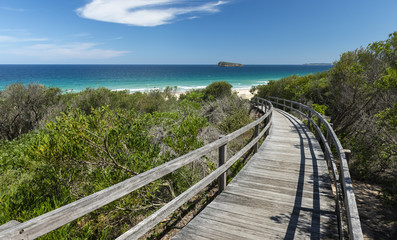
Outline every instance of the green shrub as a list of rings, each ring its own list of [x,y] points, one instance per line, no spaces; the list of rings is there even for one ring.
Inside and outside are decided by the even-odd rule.
[[[229,96],[232,94],[231,87],[232,89],[232,85],[227,82],[223,81],[217,81],[219,82],[214,82],[207,86],[204,90],[205,96],[208,98],[212,97],[211,96],[215,98],[219,98],[227,96]]]
[[[0,111],[2,115],[0,119],[0,134],[1,138],[11,140],[38,127],[41,121],[48,115],[52,114],[53,109],[59,102],[61,91],[59,88],[46,88],[45,86],[34,84],[27,85],[26,87],[20,83],[7,86],[4,90],[0,92]]]
[[[233,131],[250,121],[248,114],[249,103],[233,95],[215,99],[216,113],[212,113],[218,121],[209,121],[210,117],[205,114],[212,110],[203,111],[211,102],[205,96],[204,90],[195,90],[187,93],[177,101],[173,94],[173,89],[169,88],[162,92],[157,90],[143,93],[116,92],[101,88],[61,95],[56,91],[46,99],[54,99],[47,110],[55,112],[42,128],[22,135],[12,141],[0,140],[0,182],[4,183],[0,188],[0,225],[13,219],[23,222],[81,198],[148,170],[202,146],[207,142],[218,138],[219,127],[225,133]],[[43,239],[83,239],[114,238],[126,230],[198,181],[214,168],[213,156],[206,156],[118,200],[43,236]],[[18,94],[25,91],[22,85],[15,90]],[[210,127],[212,135],[209,140],[207,132]]]

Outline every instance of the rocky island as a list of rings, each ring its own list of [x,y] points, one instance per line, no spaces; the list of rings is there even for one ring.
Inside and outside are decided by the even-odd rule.
[[[218,67],[243,67],[244,65],[238,63],[234,63],[221,61],[218,63]]]

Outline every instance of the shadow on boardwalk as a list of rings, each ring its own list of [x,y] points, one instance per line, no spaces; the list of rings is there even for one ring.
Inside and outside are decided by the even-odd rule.
[[[174,239],[307,239],[325,239],[330,238],[334,239],[337,235],[336,217],[334,213],[334,199],[332,193],[330,180],[328,176],[328,168],[319,144],[313,135],[302,122],[290,115],[281,111],[275,111],[273,117],[273,126],[270,134],[258,151],[227,187],[224,191],[184,228],[176,235]]]

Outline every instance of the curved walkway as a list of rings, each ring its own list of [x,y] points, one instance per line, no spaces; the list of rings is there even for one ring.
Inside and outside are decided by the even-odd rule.
[[[314,136],[302,122],[294,117],[280,110],[275,110],[273,114],[273,126],[269,135],[258,151],[241,171],[230,183],[223,192],[174,237],[174,239],[292,239],[335,239],[338,235],[336,216],[334,212],[335,204],[330,182],[327,165],[318,142]]]

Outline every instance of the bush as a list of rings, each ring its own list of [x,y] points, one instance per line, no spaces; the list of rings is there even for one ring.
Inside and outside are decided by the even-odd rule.
[[[8,86],[5,90],[0,92],[0,111],[3,115],[0,119],[0,134],[1,138],[11,140],[38,127],[40,122],[47,116],[53,113],[53,108],[58,104],[60,97],[62,91],[58,88],[46,88],[44,85],[30,84],[26,87],[20,83]]]
[[[301,102],[305,104],[311,102],[322,104],[327,104],[328,100],[329,92],[329,82],[327,77],[329,73],[325,72],[320,72],[322,73],[311,74],[303,76],[293,75],[283,78],[277,81],[272,80],[265,85],[259,85],[252,88],[251,92],[257,91],[256,95],[263,98],[267,98],[270,96],[288,99]]]
[[[232,85],[227,82],[223,81],[218,81],[220,82],[214,82],[207,86],[204,90],[205,96],[208,98],[212,97],[211,96],[215,98],[219,98],[227,96],[229,96],[232,94],[231,87],[232,89]]]
[[[48,122],[38,130],[23,135],[12,141],[0,141],[0,182],[4,183],[0,188],[0,225],[12,219],[23,222],[124,180],[198,148],[218,138],[220,130],[226,133],[236,130],[251,120],[248,114],[248,101],[243,100],[234,95],[215,99],[214,104],[205,100],[204,90],[195,90],[187,93],[177,101],[169,87],[163,92],[157,90],[143,93],[117,92],[102,88],[96,89],[87,89],[83,92],[60,95],[58,89],[47,89],[38,85],[25,87],[18,85],[2,94],[2,105],[6,110],[4,101],[20,96],[22,106],[37,106],[27,104],[27,99],[36,99],[40,110],[45,115],[57,108],[57,116],[52,116]],[[69,239],[73,238],[90,239],[113,239],[167,202],[207,175],[214,167],[213,156],[209,155],[186,166],[136,191],[42,237],[44,239]],[[46,102],[39,101],[33,93],[41,93]],[[212,111],[210,105],[219,110]]]

